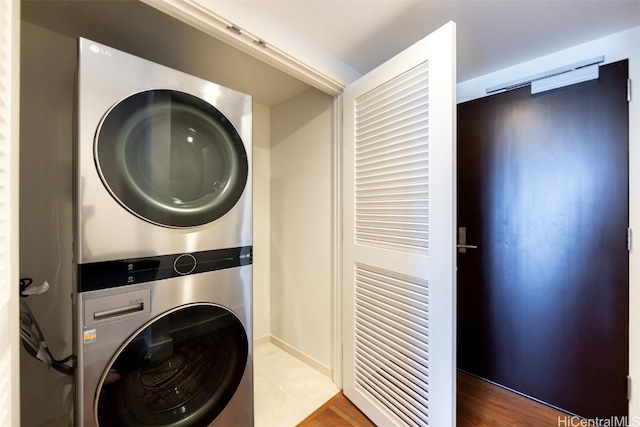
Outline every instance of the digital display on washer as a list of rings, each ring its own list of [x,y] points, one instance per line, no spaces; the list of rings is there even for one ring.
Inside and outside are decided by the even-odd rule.
[[[83,292],[142,283],[170,278],[219,270],[252,264],[252,246],[241,247],[197,252],[137,258],[82,264],[78,265],[78,291]]]

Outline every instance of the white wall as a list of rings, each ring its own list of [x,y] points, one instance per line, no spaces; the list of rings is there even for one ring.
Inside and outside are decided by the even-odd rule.
[[[629,58],[629,74],[634,86],[632,100],[629,105],[630,128],[629,137],[630,163],[629,167],[630,179],[630,226],[635,232],[635,240],[630,256],[630,337],[629,372],[632,378],[632,394],[629,409],[630,420],[640,420],[640,215],[640,26],[632,29],[622,32],[533,60],[474,79],[457,84],[458,103],[486,96],[486,88],[537,73],[601,55],[605,55],[605,64]]]
[[[21,2],[2,2],[0,6],[0,22],[4,23],[0,31],[0,179],[0,188],[2,193],[0,205],[0,239],[1,243],[0,258],[0,336],[0,425],[20,426],[20,391],[19,362],[20,355],[19,320],[18,308],[20,299],[17,285],[19,280],[19,179],[20,93],[20,20]]]
[[[20,277],[31,277],[37,283],[47,280],[52,288],[43,295],[33,296],[26,299],[38,322],[54,356],[60,360],[72,353],[72,181],[72,121],[76,44],[74,40],[22,21],[21,72],[20,204]],[[21,426],[34,426],[66,415],[70,419],[72,408],[72,377],[61,374],[29,356],[21,348]]]
[[[270,246],[270,158],[270,109],[254,102],[253,107],[253,249],[254,253],[253,270],[253,339],[258,341],[270,335],[270,271],[271,267]]]
[[[331,221],[332,215],[332,161],[333,97],[311,89],[271,109],[271,335],[330,370],[332,366],[332,265],[331,261],[332,235]]]

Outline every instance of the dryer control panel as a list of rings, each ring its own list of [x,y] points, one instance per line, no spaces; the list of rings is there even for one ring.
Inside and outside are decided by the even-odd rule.
[[[128,259],[82,264],[78,265],[78,292],[83,292],[142,283],[236,267],[252,264],[252,246],[241,247],[186,253]]]

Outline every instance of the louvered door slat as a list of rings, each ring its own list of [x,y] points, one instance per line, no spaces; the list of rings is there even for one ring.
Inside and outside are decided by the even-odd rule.
[[[0,336],[0,426],[8,426],[19,425],[19,374],[17,367],[19,357],[18,298],[18,229],[18,175],[19,89],[19,48],[20,2],[12,0],[0,0],[0,328],[2,332]]]
[[[365,170],[368,168],[374,168],[379,165],[383,165],[388,162],[393,163],[399,163],[403,159],[411,158],[415,156],[425,157],[428,153],[428,149],[420,144],[418,139],[413,146],[411,143],[401,144],[399,148],[392,147],[384,152],[378,153],[368,156],[361,156],[361,170]]]
[[[389,408],[389,412],[393,413],[394,415],[406,425],[412,427],[422,427],[422,425],[414,422],[413,420],[407,417],[405,412],[399,403],[393,400],[393,395],[386,392],[382,390],[378,390],[370,385],[368,384],[363,386],[363,390],[369,393],[368,394],[379,402],[384,404],[386,408]]]
[[[373,141],[365,147],[364,143],[360,148],[359,153],[359,159],[362,164],[366,164],[367,160],[373,157],[402,149],[409,149],[415,147],[425,148],[422,143],[428,132],[427,128],[415,129],[408,133],[401,134],[390,137],[383,141]]]
[[[400,104],[392,106],[393,110],[386,111],[384,116],[371,117],[364,119],[358,123],[359,127],[356,134],[357,138],[361,140],[364,147],[372,140],[381,139],[386,135],[399,133],[404,129],[425,124],[424,117],[428,110],[428,106],[423,99],[418,98],[410,100],[408,104]],[[422,94],[414,94],[417,96],[426,96],[426,92]]]
[[[413,382],[404,376],[404,372],[396,366],[390,363],[388,359],[375,359],[365,354],[361,358],[364,364],[369,368],[369,372],[383,371],[389,376],[391,376],[399,380],[389,385],[388,389],[393,389],[403,395],[406,395],[408,398],[404,406],[412,408],[413,415],[426,420],[425,414],[418,408],[428,405],[428,401],[423,397],[424,393],[424,389],[418,384]]]
[[[360,180],[356,186],[356,191],[359,191],[363,189],[381,189],[386,188],[389,186],[394,186],[397,188],[403,188],[404,185],[428,185],[428,176],[426,168],[423,170],[421,169],[412,173],[409,171],[391,176],[387,176],[383,178],[364,178]],[[356,194],[356,199],[359,197]]]
[[[384,362],[377,359],[373,359],[363,354],[359,359],[362,366],[363,375],[367,375],[370,380],[378,386],[380,390],[384,390],[388,397],[389,401],[394,402],[397,407],[405,409],[404,415],[409,421],[420,425],[427,422],[429,416],[420,410],[428,405],[428,401],[421,396],[420,392],[416,392],[403,381],[401,375],[396,382],[383,382],[379,380],[381,371],[387,376],[395,376],[393,371],[388,369]],[[405,398],[398,398],[401,396]]]
[[[402,96],[404,90],[410,90],[416,87],[416,81],[419,82],[425,79],[424,75],[428,73],[426,68],[416,67],[401,74],[389,81],[383,86],[364,94],[359,98],[366,102],[355,108],[365,110],[378,108],[388,102]]]
[[[398,333],[402,335],[406,341],[410,343],[414,340],[422,340],[428,343],[428,325],[423,325],[418,317],[408,314],[400,314],[391,310],[384,311],[377,305],[378,301],[372,298],[364,292],[359,295],[360,301],[359,309],[370,318],[374,316],[379,319],[384,319],[383,322],[388,322],[388,326],[396,328]]]
[[[10,198],[10,177],[9,173],[11,154],[10,156],[11,132],[10,125],[11,115],[10,106],[11,96],[10,86],[11,72],[10,52],[11,28],[11,4],[0,2],[0,260],[0,307],[4,306],[8,300],[10,295],[8,270],[9,262],[9,236],[10,230],[8,222],[10,213],[8,202]]]
[[[428,199],[424,198],[419,198],[414,194],[408,197],[405,195],[404,197],[400,198],[385,197],[384,199],[378,198],[369,198],[361,197],[359,201],[363,209],[366,209],[367,207],[386,206],[390,206],[399,202],[400,201],[404,201],[405,206],[410,206],[421,207],[424,203],[428,203]]]
[[[422,419],[416,420],[410,412],[413,407],[413,402],[399,397],[405,393],[400,393],[397,388],[390,383],[384,383],[379,380],[381,376],[378,371],[373,370],[363,362],[363,358],[360,358],[356,361],[360,362],[362,369],[361,371],[363,378],[369,379],[367,383],[361,386],[371,394],[378,397],[379,402],[384,404],[390,412],[394,413],[405,422],[408,426],[424,426],[428,421],[428,414],[422,414]]]
[[[404,343],[398,340],[393,337],[385,336],[380,330],[373,327],[365,321],[358,324],[360,331],[356,336],[356,345],[358,350],[357,354],[364,352],[372,353],[376,353],[379,357],[383,357],[385,351],[394,354],[403,360],[408,364],[415,362],[417,366],[424,366],[423,370],[416,368],[419,372],[421,372],[428,376],[428,355],[417,348],[412,348],[413,357],[407,359]],[[361,337],[373,339],[383,343],[385,346],[368,348],[361,339]],[[358,377],[356,368],[356,381]]]
[[[417,287],[412,288],[410,285],[398,282],[379,274],[366,274],[369,267],[363,267],[358,268],[358,274],[355,281],[358,285],[358,290],[363,289],[368,289],[372,292],[381,297],[387,297],[400,304],[404,304],[410,313],[415,313],[427,320],[429,300],[428,293],[428,289]]]
[[[386,128],[377,129],[375,133],[371,132],[366,134],[356,133],[356,137],[359,141],[359,145],[356,149],[356,153],[360,155],[376,147],[386,146],[386,142],[392,140],[408,140],[428,134],[428,123],[424,120],[415,120],[410,123],[404,123],[403,127],[401,123],[395,122],[388,124]]]
[[[374,166],[370,164],[360,169],[356,175],[357,179],[365,181],[369,178],[380,180],[389,177],[414,176],[416,172],[419,172],[424,169],[425,162],[428,160],[428,156],[425,152],[420,155],[406,156],[399,161],[395,158],[390,158],[383,162],[378,162],[378,164]]]
[[[399,275],[373,267],[359,264],[356,267],[355,299],[356,351],[356,383],[365,389],[376,388],[386,403],[395,407],[388,409],[393,411],[400,407],[404,408],[402,415],[408,425],[424,425],[428,418],[424,408],[428,408],[429,309],[428,284],[423,281]],[[389,360],[394,360],[394,364],[389,364]],[[389,391],[382,393],[383,388]]]
[[[426,225],[424,224],[412,222],[398,222],[391,224],[395,230],[401,231],[404,230],[409,230],[416,231],[414,230],[426,231]],[[363,226],[365,228],[369,225],[372,227],[378,227],[378,228],[382,227],[389,226],[389,223],[362,220]]]
[[[365,226],[361,227],[360,235],[363,240],[367,236],[376,236],[380,235],[375,231],[380,231],[388,235],[394,235],[401,239],[414,239],[416,238],[424,240],[428,240],[428,233],[424,232],[420,233],[420,232],[413,229],[405,229],[386,227],[377,227],[373,226],[367,227]]]
[[[380,350],[381,359],[387,360],[403,372],[400,374],[409,379],[422,389],[428,389],[429,378],[427,374],[422,371],[426,368],[415,361],[410,361],[407,360],[398,356],[399,352],[389,351],[389,349],[382,341],[378,340],[372,335],[366,336],[358,336],[357,338],[361,345],[370,348],[379,348]],[[411,364],[406,363],[411,362]]]
[[[401,309],[386,307],[382,308],[380,303],[384,304],[385,300],[380,298],[376,299],[361,291],[358,296],[359,300],[358,308],[363,319],[365,319],[372,325],[384,330],[384,327],[393,329],[396,334],[395,338],[405,341],[408,345],[413,345],[423,350],[427,350],[428,338],[428,325],[421,325],[417,319]]]
[[[379,349],[385,352],[387,363],[391,363],[398,368],[401,372],[400,374],[414,383],[422,389],[427,389],[429,386],[429,376],[423,372],[425,367],[415,362],[408,364],[406,359],[400,358],[385,342],[378,340],[372,335],[367,336],[359,336],[358,339],[361,346],[372,350]]]
[[[357,99],[355,113],[355,235],[357,244],[427,254],[429,245],[428,212],[429,161],[428,128],[428,64],[424,63],[419,66]],[[425,188],[423,193],[407,193],[404,198],[390,197],[384,189],[397,190],[408,184]],[[414,222],[422,224],[419,230],[395,227],[397,217],[413,216]],[[377,214],[377,221],[373,224],[368,221]]]
[[[380,187],[368,190],[364,188],[360,189],[360,200],[369,200],[366,198],[374,198],[381,195],[384,195],[386,200],[405,200],[409,198],[415,198],[417,199],[421,197],[426,198],[428,194],[427,191],[427,187],[419,183],[414,185],[409,185],[399,188],[391,186],[385,187]]]

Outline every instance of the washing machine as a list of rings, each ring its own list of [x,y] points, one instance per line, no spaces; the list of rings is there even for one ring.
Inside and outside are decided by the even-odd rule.
[[[77,426],[253,426],[251,170],[251,97],[87,39],[80,39],[77,82],[74,219],[75,226],[74,345],[77,359],[75,381],[75,417]]]
[[[78,297],[77,323],[83,324],[76,339],[80,347],[77,367],[76,426],[219,426],[240,427],[253,425],[252,368],[250,330],[251,308],[249,286],[237,286],[251,282],[251,264],[237,268],[231,268],[127,286],[80,293]],[[155,268],[163,270],[165,258],[159,258]],[[171,259],[167,259],[168,269],[172,269]]]

